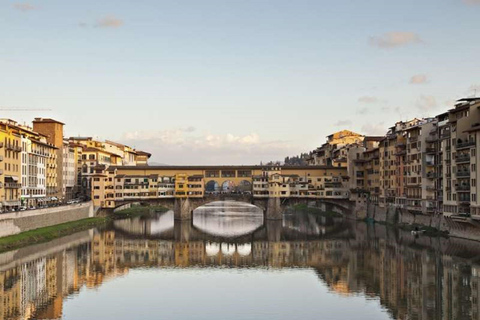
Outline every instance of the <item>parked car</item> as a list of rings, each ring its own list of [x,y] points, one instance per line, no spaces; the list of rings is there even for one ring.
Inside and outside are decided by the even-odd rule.
[[[19,206],[19,211],[24,211],[28,208],[25,206],[21,206],[20,208]]]

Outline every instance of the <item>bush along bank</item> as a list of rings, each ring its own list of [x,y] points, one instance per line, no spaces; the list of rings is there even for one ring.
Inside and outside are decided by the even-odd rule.
[[[168,211],[169,209],[162,206],[145,206],[137,205],[120,211],[114,212],[110,217],[115,220],[120,219],[124,219],[136,217],[146,217],[144,218],[150,217],[158,213],[162,213]]]

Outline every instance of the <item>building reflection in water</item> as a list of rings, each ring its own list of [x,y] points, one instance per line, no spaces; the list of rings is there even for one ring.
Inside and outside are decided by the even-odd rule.
[[[133,218],[130,235],[127,221],[122,222],[120,230],[92,231],[84,232],[45,244],[0,254],[0,319],[61,319],[63,299],[76,296],[81,288],[95,288],[112,278],[124,275],[132,268],[162,268],[217,267],[254,268],[258,267],[279,268],[301,267],[315,270],[319,280],[327,284],[331,294],[351,295],[356,294],[364,295],[368,299],[378,299],[393,319],[480,319],[478,298],[479,294],[480,266],[478,259],[480,249],[477,243],[457,239],[415,238],[411,234],[389,230],[382,226],[369,226],[363,223],[355,224],[340,223],[341,228],[336,227],[339,223],[330,219],[308,216],[301,218],[296,217],[273,226],[267,224],[255,229],[243,228],[252,232],[233,238],[228,231],[223,238],[217,234],[212,236],[194,225],[187,228],[181,238],[169,228],[158,227],[159,220],[164,218],[143,221],[145,225],[151,224],[155,226],[149,237],[138,237],[146,231],[138,229],[138,221]],[[305,221],[315,226],[302,226]],[[272,237],[268,230],[274,230]]]

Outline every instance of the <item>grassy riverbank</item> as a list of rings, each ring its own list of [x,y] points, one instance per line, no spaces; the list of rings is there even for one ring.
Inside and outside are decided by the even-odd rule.
[[[300,212],[305,213],[309,213],[323,216],[328,217],[342,217],[342,214],[336,212],[330,211],[324,211],[319,208],[311,207],[305,204],[300,204],[293,206],[293,209]]]
[[[131,208],[125,209],[114,213],[112,217],[112,219],[123,219],[135,217],[148,217],[156,213],[162,213],[168,211],[169,209],[162,206],[132,206]]]
[[[0,252],[3,252],[34,244],[46,242],[81,231],[87,230],[91,228],[106,225],[110,218],[88,218],[80,220],[47,227],[37,229],[24,232],[14,235],[0,238]]]
[[[117,212],[110,216],[106,217],[97,217],[84,219],[47,227],[37,229],[24,232],[14,235],[0,238],[0,252],[8,251],[20,248],[26,246],[46,242],[81,231],[87,230],[96,227],[106,227],[112,220],[121,219],[126,219],[134,217],[148,217],[155,213],[167,211],[169,209],[158,206],[147,207],[143,206],[135,206],[118,212]]]

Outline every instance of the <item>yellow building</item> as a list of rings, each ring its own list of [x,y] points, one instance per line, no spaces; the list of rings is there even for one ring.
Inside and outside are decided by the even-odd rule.
[[[2,210],[9,210],[16,209],[20,206],[21,184],[21,137],[15,127],[15,121],[8,120],[0,122],[0,198]]]

